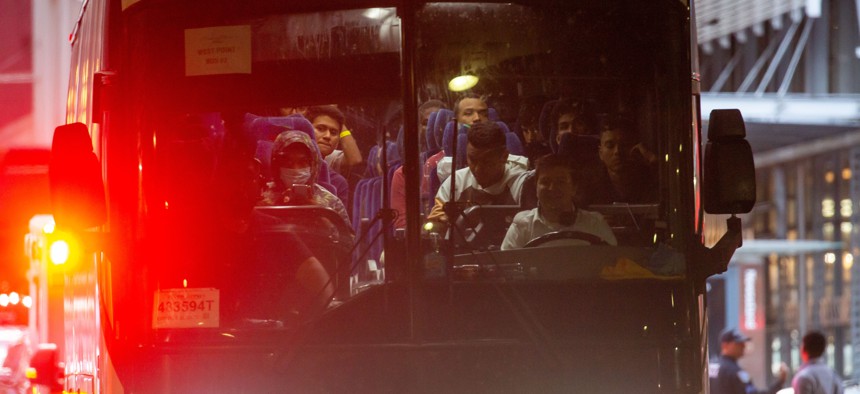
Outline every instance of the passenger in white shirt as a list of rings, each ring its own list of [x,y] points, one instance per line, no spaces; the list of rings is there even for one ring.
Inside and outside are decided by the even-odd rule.
[[[506,146],[504,131],[494,122],[476,122],[468,131],[467,157],[468,167],[458,170],[441,184],[435,198],[435,204],[428,216],[428,220],[434,222],[434,231],[444,232],[449,220],[445,211],[445,204],[452,200],[460,204],[460,209],[473,205],[519,205],[520,193],[527,169],[526,164],[508,160],[509,156]],[[452,177],[455,190],[452,194],[451,185]]]
[[[838,373],[829,366],[823,356],[826,349],[827,341],[823,333],[816,331],[811,331],[802,337],[801,354],[801,358],[803,363],[795,375],[792,381],[792,386],[795,394],[843,394],[843,383]]]
[[[595,241],[601,241],[611,245],[617,245],[617,241],[610,227],[600,213],[584,210],[575,206],[573,202],[579,181],[569,163],[562,157],[554,155],[547,155],[538,160],[536,167],[538,207],[528,211],[519,212],[514,218],[501,246],[502,250],[522,248],[531,240],[552,232],[561,231],[573,231],[587,234],[582,238],[591,238]],[[582,240],[583,244],[593,243],[590,240]]]

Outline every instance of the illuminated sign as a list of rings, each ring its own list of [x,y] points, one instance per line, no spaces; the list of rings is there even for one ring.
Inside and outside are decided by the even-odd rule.
[[[757,269],[745,269],[743,273],[743,325],[746,330],[754,330],[758,328],[757,319],[757,314],[758,310],[757,305],[756,284],[757,280]]]

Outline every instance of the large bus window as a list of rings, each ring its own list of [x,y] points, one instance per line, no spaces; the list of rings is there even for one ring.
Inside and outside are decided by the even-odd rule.
[[[138,232],[145,254],[108,252],[116,270],[126,269],[144,274],[146,281],[128,281],[125,290],[142,310],[117,312],[143,320],[162,339],[178,336],[172,329],[214,328],[213,337],[225,329],[285,330],[318,314],[320,303],[339,302],[350,297],[358,272],[380,284],[382,279],[380,225],[363,230],[360,219],[366,215],[351,202],[361,178],[380,176],[378,143],[384,135],[395,137],[400,123],[400,25],[393,8],[335,10],[319,13],[271,13],[250,6],[239,11],[224,4],[214,4],[206,14],[180,4],[142,5],[129,9],[128,40],[133,50],[124,54],[122,115],[113,126],[134,132],[108,138],[107,151],[113,163],[106,180],[113,203],[112,225],[118,228],[139,208],[142,212]],[[318,145],[313,124],[303,116],[315,106],[335,106],[345,117],[342,127],[350,130],[367,162],[339,179]],[[307,188],[284,187],[276,160],[278,136],[298,132],[315,158]],[[386,145],[389,162],[399,154],[393,144]],[[273,200],[266,191],[281,193]],[[307,202],[296,204],[306,194]]]
[[[681,247],[689,223],[667,207],[685,203],[676,192],[681,185],[677,155],[689,148],[689,114],[671,108],[683,108],[687,71],[675,60],[686,49],[679,43],[670,45],[664,41],[667,36],[683,37],[684,26],[677,24],[678,19],[656,16],[666,12],[685,13],[683,5],[627,4],[611,1],[597,4],[557,4],[546,8],[515,4],[471,4],[429,3],[418,13],[417,78],[420,99],[440,98],[452,104],[451,110],[439,110],[430,117],[424,163],[430,174],[430,192],[436,201],[425,212],[429,219],[445,226],[453,253],[465,262],[471,253],[502,249],[507,231],[519,212],[534,210],[528,225],[529,231],[543,226],[517,247],[548,232],[560,232],[555,238],[573,238],[573,245],[595,244],[566,230],[606,234],[597,241],[629,247]],[[540,183],[534,166],[546,154],[557,156],[568,164],[574,203],[566,219],[548,219],[538,210]],[[505,174],[482,184],[478,159],[470,158],[470,134],[480,134],[475,122],[495,122],[503,132],[503,141],[498,144],[509,154],[496,161]],[[602,216],[598,229],[583,223]],[[473,82],[465,90],[455,85],[463,79]],[[580,225],[569,223],[571,217],[579,217]],[[452,189],[449,175],[457,172]]]

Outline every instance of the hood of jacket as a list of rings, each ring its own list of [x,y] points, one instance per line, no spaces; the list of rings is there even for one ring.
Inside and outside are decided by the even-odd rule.
[[[279,170],[275,167],[277,162],[276,158],[280,155],[290,146],[294,144],[301,144],[307,148],[311,153],[311,160],[312,162],[310,167],[311,175],[306,184],[311,185],[316,184],[319,175],[322,159],[320,151],[315,143],[308,134],[297,130],[288,130],[280,133],[275,139],[272,151],[272,173],[277,174]]]

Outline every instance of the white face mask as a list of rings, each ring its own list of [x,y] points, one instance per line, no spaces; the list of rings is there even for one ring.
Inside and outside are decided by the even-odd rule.
[[[311,176],[311,172],[309,167],[298,169],[280,168],[279,173],[280,179],[283,184],[288,187],[294,184],[307,184]]]

